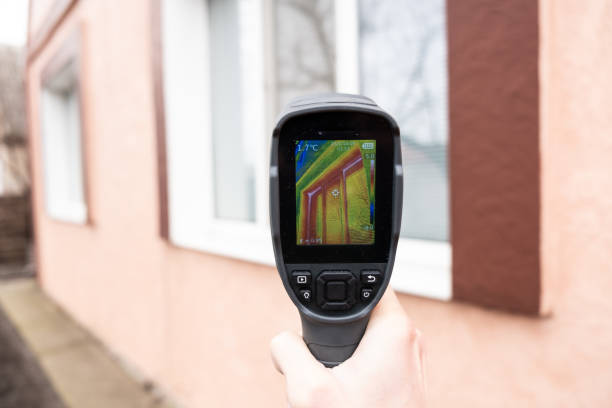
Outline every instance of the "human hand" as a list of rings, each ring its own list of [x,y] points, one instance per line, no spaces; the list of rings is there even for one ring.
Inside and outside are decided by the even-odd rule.
[[[330,369],[325,367],[313,357],[302,338],[295,333],[287,332],[280,333],[271,342],[272,358],[277,369],[285,376],[288,399],[292,408],[349,408],[425,407],[425,372],[424,352],[421,334],[412,324],[402,308],[393,290],[389,289],[374,310],[365,333],[354,354],[342,364]]]

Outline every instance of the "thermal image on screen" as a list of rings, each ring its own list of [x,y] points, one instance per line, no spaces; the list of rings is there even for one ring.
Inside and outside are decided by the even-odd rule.
[[[375,168],[376,140],[298,140],[295,147],[296,179],[296,219],[297,245],[366,245],[374,243]]]

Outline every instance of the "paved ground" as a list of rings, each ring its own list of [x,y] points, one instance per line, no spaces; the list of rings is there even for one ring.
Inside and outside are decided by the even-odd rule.
[[[0,407],[5,408],[63,408],[64,406],[34,357],[10,322],[3,309],[0,306]]]
[[[143,379],[137,379],[90,334],[82,328],[42,293],[35,280],[30,278],[0,279],[0,304],[6,313],[0,316],[0,408],[62,408],[61,399],[67,407],[82,408],[173,408],[159,390]]]

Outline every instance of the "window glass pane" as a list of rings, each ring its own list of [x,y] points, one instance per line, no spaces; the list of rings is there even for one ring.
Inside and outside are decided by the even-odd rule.
[[[384,1],[359,0],[359,23],[360,84],[362,93],[372,98],[395,117],[401,129],[404,173],[404,205],[402,221],[402,236],[413,238],[448,241],[448,206],[449,202],[447,164],[448,121],[447,116],[447,75],[445,0],[388,0]]]
[[[86,211],[84,199],[81,142],[81,128],[78,91],[72,67],[69,65],[44,86],[42,93],[42,126],[46,206],[50,215],[57,218],[77,222],[84,222],[86,218]]]
[[[245,107],[244,99],[248,97],[247,86],[248,76],[245,57],[249,53],[248,45],[241,40],[248,34],[249,26],[245,20],[253,17],[240,13],[249,5],[240,0],[209,0],[211,92],[211,105],[214,160],[214,192],[215,214],[216,218],[250,221],[255,221],[255,165],[249,143],[253,141],[254,135],[250,134],[244,125]]]
[[[334,0],[276,0],[276,14],[275,37],[276,45],[277,93],[277,109],[281,110],[292,98],[309,93],[335,91],[335,81]]]

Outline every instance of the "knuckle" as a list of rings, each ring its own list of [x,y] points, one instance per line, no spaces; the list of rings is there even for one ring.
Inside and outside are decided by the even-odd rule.
[[[413,324],[408,318],[397,319],[399,320],[395,324],[396,341],[400,344],[406,346],[421,346],[423,341],[422,334]]]
[[[411,321],[407,317],[403,316],[400,316],[395,319],[394,325],[396,334],[399,341],[409,343],[415,340],[416,334],[416,330]]]
[[[316,381],[303,388],[294,406],[297,408],[320,408],[332,406],[333,394],[333,387],[328,382],[322,381]]]
[[[422,348],[423,348],[425,341],[423,334],[419,329],[415,329],[415,342]]]
[[[324,381],[317,381],[311,388],[309,393],[311,398],[316,402],[322,399],[324,400],[332,394],[332,388],[328,382]]]
[[[285,331],[278,334],[270,341],[270,346],[272,350],[277,349],[288,343],[291,339],[292,335],[290,332]]]

